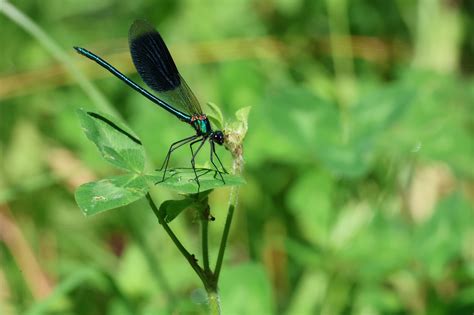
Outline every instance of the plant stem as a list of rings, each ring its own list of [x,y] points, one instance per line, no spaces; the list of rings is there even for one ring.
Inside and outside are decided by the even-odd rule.
[[[163,227],[166,232],[174,243],[178,249],[187,260],[196,273],[200,278],[207,289],[208,280],[205,274],[202,269],[197,263],[195,256],[189,253],[181,243],[169,226],[166,222],[156,206],[150,194],[147,192],[146,197],[153,211],[159,222]]]
[[[209,265],[209,261],[208,240],[208,226],[209,220],[205,213],[201,219],[202,231],[201,230],[202,236],[202,245],[203,265],[204,271],[209,274],[210,269]],[[207,208],[207,213],[209,210],[209,208]]]
[[[220,245],[214,273],[215,280],[217,284],[222,266],[223,260],[228,238],[232,221],[235,208],[237,204],[239,192],[239,186],[233,186],[230,191],[228,212]],[[233,173],[239,175],[242,171],[242,164],[241,157],[234,159],[233,168]]]
[[[230,228],[233,217],[234,210],[235,208],[233,204],[232,203],[229,207],[222,237],[219,250],[214,273],[217,281],[219,277],[224,255],[228,237],[230,230]]]
[[[211,315],[219,315],[221,314],[220,303],[220,298],[218,292],[217,294],[217,290],[211,290],[213,291],[208,291],[208,296],[209,310]]]

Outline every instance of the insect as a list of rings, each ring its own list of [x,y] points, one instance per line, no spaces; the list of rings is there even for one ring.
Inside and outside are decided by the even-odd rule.
[[[200,185],[195,166],[195,158],[206,142],[210,143],[210,160],[221,180],[225,183],[222,173],[227,173],[217,153],[215,144],[222,145],[224,141],[224,133],[220,130],[213,130],[209,120],[203,112],[197,99],[180,74],[160,34],[147,21],[137,20],[131,26],[129,32],[129,44],[131,56],[137,72],[148,87],[158,93],[158,97],[143,88],[100,57],[83,48],[73,47],[78,53],[94,61],[135,90],[157,105],[169,112],[180,120],[189,124],[195,130],[195,134],[191,136],[172,143],[159,171],[164,169],[162,181],[164,181],[171,155],[175,150],[189,143],[191,154],[191,164],[199,190]],[[216,158],[222,170],[217,167],[213,157]],[[197,145],[196,150],[192,147]]]

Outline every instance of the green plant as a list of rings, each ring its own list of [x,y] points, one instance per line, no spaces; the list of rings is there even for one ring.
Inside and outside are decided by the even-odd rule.
[[[245,183],[240,176],[243,167],[242,148],[242,142],[247,130],[247,120],[249,108],[245,108],[237,112],[237,121],[226,128],[226,146],[232,154],[233,158],[232,174],[224,174],[225,183],[213,176],[213,171],[208,169],[199,169],[200,193],[192,169],[175,169],[170,171],[171,175],[164,181],[160,181],[163,175],[161,171],[145,172],[145,151],[140,140],[127,126],[108,115],[89,112],[82,110],[77,111],[83,130],[87,136],[98,148],[104,159],[128,173],[84,184],[77,189],[75,196],[77,203],[85,215],[92,215],[126,205],[145,197],[159,222],[183,256],[201,280],[207,292],[210,310],[212,314],[220,314],[220,309],[218,291],[218,282],[231,223],[238,196],[238,185]],[[211,268],[209,259],[208,236],[208,223],[213,220],[208,201],[208,196],[212,190],[223,186],[232,186],[229,201],[228,215],[224,229],[215,268]],[[168,224],[184,211],[192,209],[196,211],[201,223],[202,265],[200,265],[196,256],[186,249]],[[156,184],[164,186],[184,194],[184,198],[177,200],[167,200],[158,207],[152,197],[150,189]],[[218,109],[211,105],[212,110],[218,118],[222,117]]]

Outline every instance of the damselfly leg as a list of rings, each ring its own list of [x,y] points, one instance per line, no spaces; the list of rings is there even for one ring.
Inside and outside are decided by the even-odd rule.
[[[163,163],[159,171],[163,171],[163,175],[162,180],[156,183],[162,182],[165,180],[171,155],[175,150],[187,144],[189,144],[192,156],[191,163],[191,168],[193,171],[195,176],[195,180],[197,184],[199,190],[200,185],[199,178],[211,171],[211,169],[200,169],[195,167],[195,161],[198,154],[201,150],[205,143],[209,138],[198,135],[194,135],[180,140],[173,143],[170,147]],[[210,160],[215,170],[214,178],[217,178],[218,174],[221,180],[225,185],[225,181],[222,175],[228,173],[224,167],[219,157],[216,152],[215,148],[215,144],[213,141],[209,141],[210,147]],[[217,158],[218,163],[223,171],[220,170],[218,166],[214,160],[214,157]],[[198,174],[199,170],[206,170],[206,172]],[[196,150],[192,147],[197,144],[199,144]],[[176,168],[179,169],[187,169],[185,168]]]
[[[197,135],[193,135],[193,136],[185,138],[173,143],[170,147],[163,163],[160,169],[157,170],[162,171],[164,167],[164,169],[163,176],[161,182],[165,180],[165,177],[169,162],[171,154],[174,151],[180,147],[194,140],[200,136]]]
[[[192,154],[191,165],[193,169],[195,175],[195,179],[198,186],[198,193],[199,191],[200,185],[196,171],[195,164],[195,158],[203,146],[207,139],[208,138],[202,137],[202,141],[201,139],[194,140],[194,141],[190,143],[190,149]],[[194,153],[193,149],[193,144],[199,143],[200,141],[200,144]]]
[[[217,171],[218,175],[219,173],[220,178],[225,185],[225,181],[222,175],[222,173],[217,166],[214,161],[213,156],[217,156],[216,157],[224,173],[227,173],[220,160],[220,159],[215,151],[215,146],[214,142],[211,141],[210,144],[210,160],[213,165]],[[216,175],[215,173],[214,178]]]

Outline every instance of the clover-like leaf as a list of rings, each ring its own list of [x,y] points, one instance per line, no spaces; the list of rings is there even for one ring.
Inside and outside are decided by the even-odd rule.
[[[142,172],[144,168],[145,155],[141,142],[135,134],[126,126],[108,115],[89,112],[79,109],[77,112],[83,129],[88,138],[95,143],[104,158],[114,165],[120,168],[138,173]]]
[[[168,223],[175,219],[178,215],[184,211],[193,209],[201,213],[208,207],[208,196],[211,190],[207,190],[198,194],[194,194],[188,195],[183,199],[177,200],[168,200],[164,202],[160,205],[159,210],[162,214],[164,218],[164,220]]]
[[[154,173],[147,176],[148,180],[153,184],[164,186],[168,188],[182,193],[191,194],[226,186],[232,186],[245,184],[245,180],[241,177],[228,174],[222,174],[224,182],[220,178],[219,174],[216,170],[203,168],[197,168],[196,171],[200,185],[199,187],[196,181],[196,176],[194,172],[191,168],[179,168],[175,169],[169,169],[163,181],[163,171],[155,171]]]
[[[189,208],[193,205],[194,201],[192,199],[186,198],[185,199],[179,200],[168,200],[163,202],[160,206],[159,211],[163,213],[164,220],[168,223],[170,222],[180,214],[180,213]]]
[[[77,203],[85,215],[92,215],[115,208],[127,205],[143,197],[148,191],[149,187],[145,176],[130,173],[128,174],[122,175],[84,184],[79,187],[75,193],[75,198]]]

